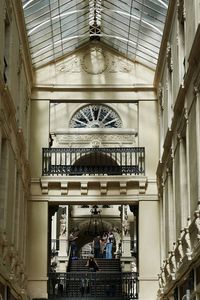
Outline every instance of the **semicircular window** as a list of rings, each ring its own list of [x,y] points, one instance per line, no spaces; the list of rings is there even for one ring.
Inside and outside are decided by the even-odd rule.
[[[118,128],[122,127],[122,123],[121,119],[117,113],[112,109],[108,106],[104,105],[87,105],[80,109],[75,113],[71,119],[70,123],[70,127],[75,128]]]

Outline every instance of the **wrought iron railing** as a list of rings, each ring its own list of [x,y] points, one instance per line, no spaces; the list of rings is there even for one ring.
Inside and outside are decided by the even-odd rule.
[[[106,272],[72,272],[67,272],[65,273],[50,273],[49,276],[48,292],[49,298],[58,298],[62,297],[67,298],[80,298],[78,297],[96,298],[101,297],[101,299],[108,298],[112,298],[117,297],[117,298],[130,300],[133,299],[138,299],[138,273],[134,272],[127,273],[115,272],[108,273]]]
[[[53,175],[95,175],[93,174],[102,175],[122,175],[126,174],[143,175],[145,174],[145,151],[144,147],[124,147],[120,148],[43,148],[42,167],[42,176]]]

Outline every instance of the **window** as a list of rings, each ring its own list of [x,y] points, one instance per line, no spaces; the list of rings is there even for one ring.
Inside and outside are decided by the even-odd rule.
[[[75,128],[118,128],[122,127],[122,122],[118,114],[113,110],[109,107],[105,105],[87,105],[76,112],[73,116],[70,122],[70,127]]]

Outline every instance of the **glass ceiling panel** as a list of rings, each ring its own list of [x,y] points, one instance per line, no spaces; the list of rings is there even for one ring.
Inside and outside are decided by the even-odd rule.
[[[127,1],[123,0],[46,0],[22,0],[23,7],[27,32],[34,69],[63,56],[71,52],[81,46],[85,43],[96,38],[114,49],[133,61],[137,61],[155,70],[161,41],[168,4],[168,0],[131,0]]]

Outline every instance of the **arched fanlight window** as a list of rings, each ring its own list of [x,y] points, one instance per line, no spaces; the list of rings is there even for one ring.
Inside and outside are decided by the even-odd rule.
[[[118,128],[122,127],[122,122],[118,114],[112,109],[108,106],[104,105],[87,105],[80,109],[75,113],[71,119],[70,123],[70,127],[75,128]]]

